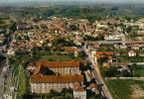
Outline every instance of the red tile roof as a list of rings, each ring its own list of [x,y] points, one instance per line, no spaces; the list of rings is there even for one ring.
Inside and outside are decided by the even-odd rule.
[[[66,52],[73,52],[78,50],[78,48],[74,47],[65,47],[62,49]]]
[[[45,67],[55,68],[60,67],[79,67],[79,61],[61,61],[63,62],[58,61],[48,62],[50,61],[46,61],[44,62],[37,62],[36,64],[37,66],[41,65]]]
[[[43,62],[37,62],[36,64],[36,68],[34,74],[35,74],[39,73],[41,66],[49,68],[60,68],[73,67],[79,67],[81,62],[82,64],[83,62],[83,64],[89,61],[85,60],[82,60],[80,61],[70,61],[56,62],[55,61],[51,62],[47,61]]]
[[[114,52],[98,52],[93,56],[96,56],[98,58],[102,58],[107,57],[108,59],[112,59],[112,56],[110,56],[114,54]]]
[[[76,84],[74,87],[74,91],[85,91],[83,87],[79,84]]]
[[[130,50],[131,51],[127,52],[131,54],[136,53],[134,50]]]
[[[144,44],[144,41],[142,40],[140,41],[125,41],[126,44]]]
[[[98,88],[98,86],[94,83],[93,83],[88,86],[92,89],[93,88]]]
[[[30,82],[33,83],[63,83],[78,82],[83,82],[84,78],[83,75],[69,75],[59,76],[55,76],[41,75],[32,75],[30,79]]]

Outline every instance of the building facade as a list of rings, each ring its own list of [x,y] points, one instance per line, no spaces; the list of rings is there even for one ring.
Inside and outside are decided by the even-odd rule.
[[[73,75],[57,76],[53,76],[37,75],[33,75],[33,77],[32,75],[30,79],[31,91],[33,93],[39,93],[37,94],[44,93],[48,93],[52,90],[58,91],[58,92],[62,91],[63,88],[69,88],[73,89],[75,84],[78,83],[82,84],[84,79],[83,76],[84,75]]]
[[[31,92],[34,93],[39,93],[37,94],[44,93],[48,93],[52,90],[58,91],[58,92],[62,91],[63,88],[69,88],[74,89],[75,86],[73,85],[78,84],[82,85],[84,80],[84,78],[82,74],[81,76],[80,70],[80,68],[79,70],[81,64],[86,65],[87,61],[86,60],[82,60],[80,61],[76,61],[60,62],[37,62],[36,64],[36,68],[33,75],[30,78]],[[55,73],[56,74],[52,75],[43,74],[41,70],[42,67],[46,67],[43,69],[46,69],[47,68]],[[83,99],[85,99],[84,97]]]

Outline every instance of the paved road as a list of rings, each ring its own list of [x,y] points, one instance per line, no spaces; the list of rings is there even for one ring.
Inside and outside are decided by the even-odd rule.
[[[107,79],[115,80],[113,79],[117,79],[128,80],[126,79],[135,80],[144,80],[144,77],[107,77],[104,79],[108,80]]]
[[[144,65],[144,62],[137,62],[135,63],[127,63],[130,65],[134,64],[139,65]]]
[[[106,40],[102,40],[100,41],[87,41],[89,42],[93,42],[101,44],[108,44],[121,43],[132,43],[130,44],[139,43],[144,43],[144,40],[140,41],[131,41],[127,40],[123,41],[122,40],[120,41],[108,40],[110,41]]]
[[[88,56],[88,61],[92,63],[91,67],[92,66],[93,69],[94,67],[93,73],[96,79],[97,84],[102,85],[100,84],[104,85],[102,87],[102,95],[109,99],[113,99],[110,92],[109,91],[106,85],[105,84],[103,79],[99,70],[98,65],[96,62],[95,64],[89,53],[87,52],[86,47],[85,45],[84,48],[83,48],[85,52]]]
[[[101,44],[111,44],[118,43],[122,43],[126,41],[111,41],[103,40],[101,41],[91,41],[93,42]]]

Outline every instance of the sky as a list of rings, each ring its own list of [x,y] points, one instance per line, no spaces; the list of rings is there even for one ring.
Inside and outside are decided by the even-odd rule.
[[[144,0],[0,0],[0,3],[13,3],[26,2],[26,3],[31,2],[75,2],[73,1],[78,2],[78,1],[81,2],[92,2],[105,3],[143,3],[144,5]]]

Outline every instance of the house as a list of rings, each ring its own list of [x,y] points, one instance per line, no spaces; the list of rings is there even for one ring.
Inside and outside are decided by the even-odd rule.
[[[93,77],[92,78],[92,74],[90,70],[88,70],[84,72],[85,74],[85,75],[87,82],[90,82],[91,81]]]
[[[74,99],[87,99],[87,95],[86,91],[80,84],[76,84],[74,89],[73,92]]]
[[[103,67],[110,68],[110,65],[106,62],[104,62],[103,65]]]
[[[138,50],[140,49],[141,45],[139,44],[133,44],[132,46],[131,44],[131,49]]]
[[[4,99],[12,99],[14,97],[10,94],[5,94],[3,95]]]
[[[119,49],[120,48],[120,44],[115,43],[114,46],[114,48]]]
[[[128,66],[128,63],[124,63],[116,62],[117,63],[113,63],[110,65],[118,67],[119,66],[124,67]]]
[[[93,83],[92,83],[88,86],[88,90],[89,89],[97,94],[99,94],[99,90],[97,84]]]
[[[125,40],[125,35],[121,33],[113,34],[114,33],[107,35],[105,35],[104,39],[107,40]]]
[[[126,65],[125,67],[120,68],[117,70],[121,72],[125,71],[130,72],[130,70]]]
[[[14,49],[12,48],[10,48],[7,53],[9,55],[14,55],[15,53]]]
[[[144,35],[144,31],[138,31],[137,34],[140,35]]]
[[[130,57],[132,57],[136,56],[136,52],[134,50],[130,50],[128,53],[129,58]]]
[[[95,55],[94,60],[96,63],[97,59],[107,58],[109,63],[112,63],[112,57],[114,54],[114,52],[96,52],[96,55],[95,53],[94,57]]]
[[[96,50],[92,50],[94,51],[91,51],[91,56],[94,57],[97,51]]]
[[[123,44],[121,45],[120,46],[121,49],[126,49],[127,47],[127,45]]]
[[[76,47],[65,47],[61,49],[63,50],[65,54],[73,54],[76,58],[78,55],[78,48]]]
[[[29,64],[26,68],[26,70],[30,71],[34,71],[36,69],[34,65],[33,64]]]

